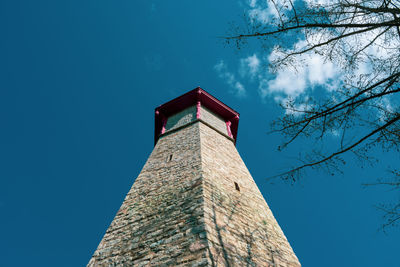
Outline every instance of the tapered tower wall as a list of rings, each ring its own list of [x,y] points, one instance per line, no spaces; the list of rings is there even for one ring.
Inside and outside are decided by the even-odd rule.
[[[198,91],[207,97],[202,100],[212,108],[202,107],[200,100],[194,105],[180,105],[180,108],[168,113],[173,107],[170,102],[156,109],[156,145],[91,259],[88,266],[188,266],[196,267],[211,266],[301,266],[277,222],[237,151],[235,145],[239,115],[203,91]],[[178,98],[187,102],[194,96],[200,97],[195,90]]]

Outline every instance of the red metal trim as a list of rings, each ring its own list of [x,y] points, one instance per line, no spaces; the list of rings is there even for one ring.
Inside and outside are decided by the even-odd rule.
[[[233,138],[233,136],[231,130],[231,121],[226,121],[227,130],[228,134],[229,137]]]
[[[196,111],[196,119],[200,119],[201,117],[201,101],[199,101],[197,102]]]
[[[166,130],[166,128],[167,118],[164,116],[162,116],[162,125],[161,134],[164,134]]]

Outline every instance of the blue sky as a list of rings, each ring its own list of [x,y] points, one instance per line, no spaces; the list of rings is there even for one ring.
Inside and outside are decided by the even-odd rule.
[[[0,1],[0,215],[0,248],[3,266],[85,266],[153,148],[154,107],[199,86],[241,113],[237,147],[303,266],[399,266],[398,253],[399,228],[392,229],[386,234],[377,230],[382,222],[381,215],[373,206],[381,202],[398,198],[395,192],[382,188],[363,188],[360,183],[374,181],[388,165],[398,164],[398,154],[375,153],[385,164],[362,168],[354,161],[349,161],[342,175],[331,176],[323,172],[310,171],[304,179],[293,185],[277,179],[272,182],[265,179],[295,164],[299,151],[312,143],[308,141],[296,143],[283,153],[276,152],[282,141],[279,135],[267,135],[270,121],[283,113],[277,105],[286,91],[262,91],[267,88],[286,88],[284,83],[263,70],[262,52],[253,44],[239,51],[225,44],[219,37],[225,35],[231,21],[240,21],[243,14],[253,6],[239,1],[89,1],[15,1]],[[308,75],[302,90],[315,83],[322,85],[335,75],[334,71],[325,73],[326,80],[320,83]],[[261,61],[255,64],[255,57]]]

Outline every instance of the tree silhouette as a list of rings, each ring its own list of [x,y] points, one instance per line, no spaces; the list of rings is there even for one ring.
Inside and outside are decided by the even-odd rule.
[[[340,70],[340,77],[331,91],[323,96],[289,99],[281,105],[286,111],[284,115],[273,122],[271,131],[285,135],[286,140],[279,149],[283,149],[300,137],[315,138],[316,142],[324,142],[327,136],[334,134],[338,136],[336,150],[327,152],[316,147],[300,159],[302,163],[277,176],[295,181],[303,176],[308,168],[322,168],[333,174],[341,169],[345,161],[344,154],[353,154],[364,162],[374,161],[372,150],[377,148],[386,151],[400,151],[400,110],[398,105],[400,86],[400,0],[306,0],[302,1],[286,0],[269,0],[267,4],[269,9],[269,19],[263,21],[259,14],[253,14],[247,17],[246,29],[237,27],[231,36],[226,37],[227,41],[241,45],[251,39],[258,39],[265,43],[274,45],[269,67],[274,71],[286,68],[296,69],[302,64],[307,64],[305,56],[314,54],[322,57],[324,61],[335,65]],[[400,203],[394,203],[379,206],[386,220],[383,227],[392,226],[400,222]],[[400,172],[394,168],[391,172],[393,176],[386,179],[380,179],[375,184],[391,186],[396,189],[400,188]],[[288,46],[288,38],[299,37],[298,42]]]

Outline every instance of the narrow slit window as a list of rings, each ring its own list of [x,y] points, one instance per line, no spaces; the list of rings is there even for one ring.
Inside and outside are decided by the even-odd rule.
[[[166,162],[170,162],[172,160],[172,156],[174,155],[170,154],[171,155],[167,156],[167,158]]]
[[[236,190],[240,192],[240,188],[237,182],[234,182],[235,188]]]

